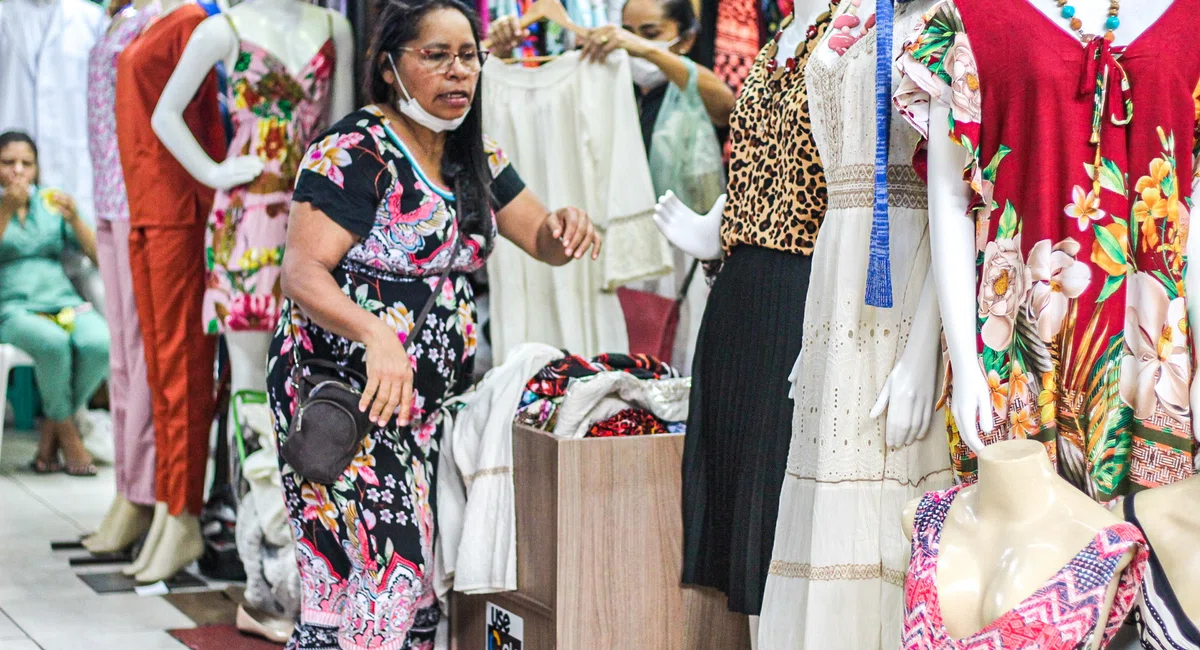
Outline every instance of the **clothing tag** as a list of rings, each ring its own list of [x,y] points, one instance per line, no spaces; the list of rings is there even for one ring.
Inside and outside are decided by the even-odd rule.
[[[169,594],[169,589],[164,581],[159,581],[150,585],[139,586],[135,588],[135,593],[140,596],[144,597],[161,596]]]

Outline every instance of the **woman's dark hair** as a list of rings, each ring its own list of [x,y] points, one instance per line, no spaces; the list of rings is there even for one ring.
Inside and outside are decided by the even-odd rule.
[[[33,139],[27,134],[21,131],[13,130],[0,133],[0,150],[2,150],[11,144],[18,143],[22,143],[26,144],[33,150],[35,161],[38,159],[38,149]]]
[[[678,27],[679,37],[684,38],[699,31],[699,26],[697,16],[691,0],[657,0],[663,10],[665,18],[675,23]]]
[[[441,166],[442,175],[453,188],[456,197],[459,226],[463,233],[484,236],[486,250],[490,249],[492,242],[491,213],[493,206],[491,187],[492,178],[483,144],[482,117],[482,82],[476,88],[472,104],[464,122],[455,130],[448,133]],[[418,37],[423,18],[434,10],[449,9],[461,12],[470,22],[477,48],[482,40],[482,25],[474,9],[459,0],[389,0],[382,11],[367,54],[364,75],[366,96],[372,103],[392,105],[397,91],[384,79],[384,71],[392,70],[383,54],[389,53],[398,61],[399,48],[407,45]]]
[[[665,17],[677,24],[680,38],[698,32],[698,20],[691,0],[659,0],[664,12]]]

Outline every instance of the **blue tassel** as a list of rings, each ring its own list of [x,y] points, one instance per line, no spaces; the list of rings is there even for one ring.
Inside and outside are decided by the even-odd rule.
[[[893,307],[893,295],[891,279],[888,186],[887,176],[891,107],[891,80],[894,7],[891,0],[877,0],[876,18],[876,134],[873,214],[865,301],[867,305],[882,308]]]

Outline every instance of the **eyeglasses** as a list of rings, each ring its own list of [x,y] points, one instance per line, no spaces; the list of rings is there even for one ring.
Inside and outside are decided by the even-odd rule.
[[[485,50],[468,50],[455,53],[447,49],[407,48],[402,47],[397,49],[401,52],[412,52],[418,54],[421,62],[430,72],[441,74],[449,73],[455,59],[459,61],[464,69],[471,73],[478,73],[490,53]]]

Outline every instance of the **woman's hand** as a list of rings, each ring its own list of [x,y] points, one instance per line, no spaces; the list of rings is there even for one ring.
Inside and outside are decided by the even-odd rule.
[[[380,320],[379,325],[372,330],[365,339],[367,380],[359,405],[360,411],[369,412],[370,420],[378,426],[384,426],[395,413],[399,426],[407,426],[410,420],[413,401],[413,370],[405,348],[394,331]]]
[[[79,217],[78,211],[75,203],[71,196],[61,191],[54,191],[50,197],[50,204],[58,210],[70,226],[78,223]]]
[[[624,49],[633,57],[644,58],[655,49],[647,40],[616,25],[606,25],[589,31],[582,44],[582,58],[586,61],[602,63],[606,60],[608,55],[617,49]]]
[[[521,28],[519,19],[515,16],[509,15],[500,18],[490,24],[487,39],[490,51],[499,58],[507,58],[511,55],[513,50],[520,46],[530,35],[529,31]]]
[[[603,239],[586,213],[578,208],[568,207],[550,213],[546,218],[545,225],[551,236],[562,244],[564,254],[569,258],[582,259],[590,247],[593,261],[599,258]]]
[[[11,185],[3,188],[3,193],[0,197],[0,213],[10,218],[14,215],[19,213],[28,207],[30,199],[30,185],[20,182],[16,182]]]

